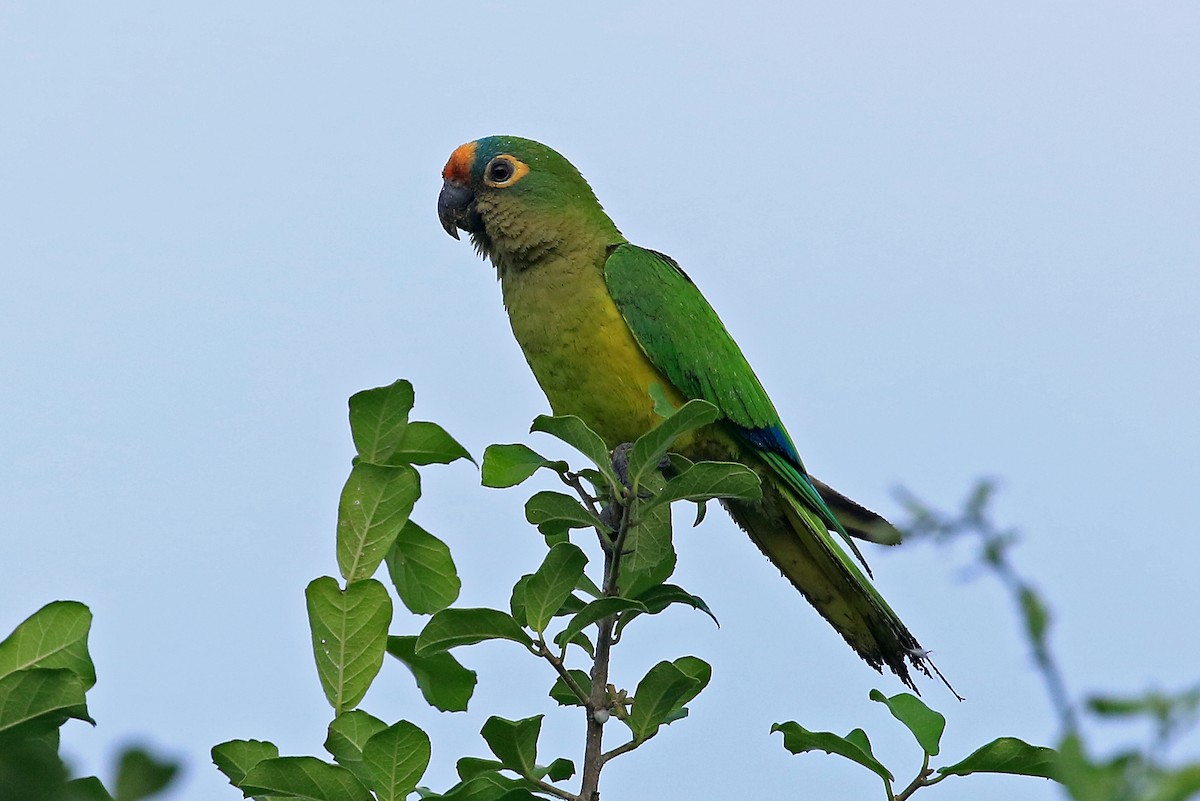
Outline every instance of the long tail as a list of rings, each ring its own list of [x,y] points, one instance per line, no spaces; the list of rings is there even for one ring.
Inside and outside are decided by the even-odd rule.
[[[865,661],[880,671],[885,663],[909,688],[917,689],[909,673],[909,665],[930,676],[926,655],[916,639],[865,576],[851,557],[843,551],[820,516],[799,495],[796,490],[770,469],[760,471],[764,493],[761,502],[726,502],[727,511],[761,550]]]
[[[884,518],[834,489],[810,474],[810,481],[828,507],[850,536],[884,545],[895,545],[901,543],[902,533]]]

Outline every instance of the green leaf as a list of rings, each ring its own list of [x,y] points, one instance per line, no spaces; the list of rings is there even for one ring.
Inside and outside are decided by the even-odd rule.
[[[482,486],[494,488],[505,488],[519,485],[533,475],[538,469],[545,468],[561,473],[568,469],[567,463],[562,461],[550,461],[523,444],[495,444],[488,446],[485,451],[482,469]]]
[[[363,763],[363,748],[372,736],[386,728],[386,724],[381,720],[361,710],[353,710],[339,714],[329,725],[324,746],[339,764],[350,770],[365,784],[370,784],[372,779],[367,768]]]
[[[869,695],[871,700],[885,704],[894,717],[909,729],[926,754],[932,757],[939,754],[941,737],[944,731],[946,721],[944,716],[926,706],[920,699],[909,693],[901,693],[888,698],[879,691],[873,689]]]
[[[538,530],[544,537],[547,547],[551,548],[559,544],[570,542],[570,526],[563,521],[557,520],[550,520],[537,525]]]
[[[646,612],[647,608],[642,602],[617,596],[610,596],[590,602],[570,620],[566,628],[554,639],[561,647],[589,626],[606,617],[625,611],[631,611],[631,613]]]
[[[1051,620],[1049,610],[1036,592],[1029,585],[1022,585],[1017,592],[1027,633],[1031,640],[1036,643],[1043,642]]]
[[[248,771],[241,783],[237,785],[246,795],[280,795],[312,801],[374,801],[372,795],[353,773],[345,768],[324,762],[313,756],[265,758]]]
[[[711,678],[711,666],[706,662],[694,656],[686,656],[675,660],[673,664],[685,674],[696,680],[696,685],[690,690],[679,698],[674,707],[662,720],[663,725],[669,724],[688,716],[688,711],[685,705],[695,698],[708,684]]]
[[[389,465],[414,465],[447,464],[459,459],[474,460],[470,453],[438,424],[430,422],[412,421],[407,424],[395,450],[388,455],[385,463]]]
[[[538,778],[548,778],[553,782],[558,782],[568,780],[574,775],[576,770],[573,761],[565,758],[558,758],[543,768],[537,768],[536,773]]]
[[[233,786],[240,787],[246,775],[255,765],[265,760],[277,758],[279,754],[278,748],[271,742],[255,740],[232,740],[214,746],[211,750],[212,761],[216,766],[229,780]]]
[[[442,711],[465,711],[477,682],[477,673],[462,666],[454,656],[445,651],[419,656],[415,653],[417,636],[393,636],[388,638],[387,652],[405,664],[412,673],[423,696],[430,705]]]
[[[115,801],[98,777],[92,776],[74,779],[65,783],[64,792],[53,797],[67,799],[71,801]]]
[[[686,656],[675,659],[673,663],[679,670],[696,681],[698,685],[678,702],[677,708],[691,701],[707,686],[711,679],[712,671],[711,665],[705,661],[695,656]]]
[[[1175,770],[1169,771],[1160,777],[1150,801],[1184,801],[1195,798],[1200,792],[1200,763],[1193,763],[1185,765]]]
[[[372,736],[363,751],[363,760],[373,779],[371,787],[380,801],[401,801],[413,792],[428,766],[431,753],[430,740],[425,732],[413,724],[402,720]]]
[[[460,758],[456,763],[456,773],[463,782],[484,774],[497,772],[505,768],[501,762],[484,758],[467,756]]]
[[[670,464],[670,470],[675,475],[682,474],[694,466],[695,462],[678,453],[671,452],[667,454],[667,458]]]
[[[567,597],[554,613],[554,617],[572,615],[580,611],[586,606],[587,602],[572,592]]]
[[[1002,737],[983,746],[961,761],[950,766],[937,769],[939,774],[964,776],[974,773],[996,773],[1022,775],[1056,779],[1057,752],[1050,748],[1034,746],[1012,737]]]
[[[452,609],[441,610],[433,616],[419,635],[416,645],[416,653],[420,656],[426,656],[458,646],[474,644],[488,639],[507,639],[531,647],[533,642],[510,615],[498,610],[483,608]]]
[[[565,494],[552,491],[540,491],[533,496],[526,502],[526,517],[528,522],[539,526],[549,522],[564,523],[570,528],[596,527],[605,531],[610,530],[607,525],[583,506],[578,500]]]
[[[664,419],[670,417],[677,411],[677,407],[667,395],[665,390],[660,382],[654,381],[649,385],[648,392],[653,402],[653,407],[655,414]]]
[[[585,468],[574,471],[574,474],[587,481],[591,486],[591,494],[602,499],[607,499],[611,497],[612,488],[604,475],[594,468]]]
[[[495,801],[544,801],[545,797],[541,796],[535,794],[525,787],[519,787],[510,790],[500,797]]]
[[[445,794],[433,797],[458,801],[469,798],[473,801],[487,801],[498,800],[543,801],[542,797],[528,794],[536,786],[531,780],[522,778],[511,778],[499,773],[507,768],[499,761],[476,757],[463,757],[456,762],[456,769],[461,782]],[[549,767],[535,766],[532,777],[539,779],[545,777],[553,770],[558,774],[570,767],[573,771],[573,766],[566,760],[555,760]]]
[[[641,594],[637,599],[647,608],[647,613],[656,614],[675,604],[682,604],[703,612],[707,615],[719,626],[719,622],[703,599],[686,591],[677,585],[663,584],[651,588]]]
[[[386,557],[388,572],[400,598],[407,608],[415,614],[432,614],[446,608],[458,598],[461,585],[449,548],[446,544],[409,519],[400,531]]]
[[[981,521],[985,518],[988,506],[997,489],[996,483],[991,479],[980,479],[973,488],[965,504],[964,513],[965,518],[972,521]]]
[[[408,422],[408,415],[414,403],[414,392],[411,384],[405,380],[399,380],[391,385],[362,391],[352,395],[349,401],[349,416],[352,435],[358,454],[364,462],[383,465],[401,444]]]
[[[524,574],[514,585],[510,599],[510,609],[515,620],[522,626],[529,626],[526,608],[526,588],[534,574]],[[552,617],[568,615],[578,611],[585,605],[584,601],[571,593],[553,614]]]
[[[756,473],[744,465],[733,463],[705,461],[695,464],[684,472],[667,482],[662,491],[641,506],[643,511],[660,505],[682,500],[702,502],[710,499],[727,498],[754,500],[762,497],[761,481]]]
[[[562,706],[584,706],[581,701],[566,683],[564,679],[560,676],[550,690],[549,697]],[[583,692],[590,695],[591,689],[591,679],[587,672],[577,669],[570,669],[569,673]]]
[[[505,767],[524,777],[530,776],[535,768],[536,760],[537,740],[539,736],[543,715],[537,715],[532,717],[514,721],[494,716],[490,717],[481,729],[481,733],[493,753]]]
[[[678,709],[699,691],[700,681],[687,673],[674,663],[663,661],[655,665],[638,684],[635,694],[632,711],[626,721],[636,741],[641,742],[653,737],[668,716]]]
[[[337,714],[355,707],[364,696],[382,665],[387,642],[387,630],[392,618],[392,602],[384,586],[374,579],[352,582],[343,592],[334,578],[322,577],[309,584],[305,592],[314,651],[319,677],[327,698]]]
[[[577,583],[576,588],[595,599],[603,597],[603,593],[590,577],[584,574]]]
[[[1101,717],[1131,717],[1145,715],[1158,718],[1160,712],[1152,697],[1119,698],[1108,696],[1090,696],[1085,702],[1089,711]]]
[[[634,619],[643,613],[657,614],[674,604],[684,604],[707,614],[719,628],[719,622],[703,599],[687,592],[677,585],[667,584],[653,586],[641,593],[637,599],[646,609],[631,611],[621,617],[616,630],[617,636]]]
[[[524,606],[529,627],[542,634],[555,614],[571,595],[584,570],[588,557],[576,546],[566,542],[552,547],[542,564],[524,585]]]
[[[844,739],[852,744],[857,746],[868,755],[874,758],[873,750],[866,732],[860,728],[856,728],[846,735]]]
[[[408,466],[387,467],[360,462],[354,466],[342,492],[339,504],[337,530],[337,559],[342,576],[349,582],[371,577],[390,550],[405,524],[420,493],[420,479],[416,470]]]
[[[1078,801],[1111,801],[1115,799],[1145,798],[1149,793],[1134,793],[1130,783],[1134,775],[1144,776],[1142,757],[1135,752],[1119,753],[1109,760],[1093,761],[1087,754],[1083,744],[1077,735],[1067,735],[1060,743],[1058,751],[1048,768],[1054,773],[1053,778],[1063,784],[1069,797]]]
[[[590,638],[585,634],[581,632],[568,632],[560,632],[553,637],[554,642],[560,649],[565,651],[569,645],[575,645],[585,652],[589,658],[594,658],[595,653],[594,646]]]
[[[1089,696],[1085,702],[1089,711],[1101,717],[1124,717],[1145,716],[1154,720],[1158,725],[1171,727],[1179,725],[1178,721],[1193,718],[1200,709],[1200,684],[1174,693],[1167,693],[1156,690],[1147,691],[1138,696],[1126,696],[1122,697],[1106,695]]]
[[[45,729],[39,734],[28,733],[25,737],[18,730],[13,736],[0,738],[0,798],[16,801],[61,799],[58,793],[68,778],[68,769],[59,755],[60,729],[53,727]],[[105,790],[104,801],[111,801]],[[73,795],[68,801],[76,801]]]
[[[128,747],[123,750],[118,759],[118,766],[115,801],[139,801],[157,794],[168,786],[178,773],[180,767],[178,763],[159,759],[141,747]]]
[[[687,707],[682,706],[669,713],[663,720],[661,725],[668,725],[679,720],[685,719],[689,715],[689,711]]]
[[[497,773],[484,773],[461,782],[453,787],[440,797],[442,801],[544,801],[540,797],[530,794],[523,780],[510,778]]]
[[[656,427],[639,438],[634,444],[629,457],[629,475],[632,486],[636,488],[640,486],[642,478],[656,469],[673,443],[684,434],[714,422],[721,414],[715,405],[702,400],[696,399],[688,402]]]
[[[510,611],[514,620],[522,627],[528,626],[528,617],[526,609],[525,596],[526,588],[530,579],[532,578],[532,574],[524,574],[515,582],[510,595]]]
[[[30,668],[12,673],[0,680],[0,734],[13,734],[19,731],[23,737],[38,734],[47,729],[56,728],[72,718],[95,724],[87,712],[83,682],[73,671],[62,668]]]
[[[610,451],[601,437],[589,428],[579,417],[572,415],[551,417],[543,415],[536,418],[531,427],[531,432],[541,432],[549,434],[572,446],[592,462],[611,487],[615,489],[621,486],[612,468]]]
[[[771,729],[772,734],[777,731],[783,733],[785,749],[793,754],[797,754],[818,750],[844,757],[869,769],[882,778],[889,787],[894,778],[891,772],[881,763],[859,745],[862,739],[854,735],[853,739],[838,736],[830,732],[816,732],[808,730],[793,721],[774,724]]]
[[[86,645],[92,619],[91,613],[85,605],[72,601],[55,601],[44,606],[20,624],[0,644],[0,678],[28,668],[60,668],[69,670],[80,678],[85,690],[90,689],[96,682],[95,670]]]
[[[669,504],[648,510],[639,509],[637,513],[638,521],[629,531],[626,537],[619,581],[620,595],[634,599],[650,588],[666,581],[675,570],[676,556],[672,542],[672,522]],[[662,490],[662,476],[655,475],[643,481],[643,486],[654,491]]]

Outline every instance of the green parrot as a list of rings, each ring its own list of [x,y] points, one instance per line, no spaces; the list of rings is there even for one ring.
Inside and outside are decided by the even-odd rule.
[[[437,214],[446,232],[457,240],[459,228],[469,233],[476,250],[495,265],[514,334],[555,415],[577,415],[602,437],[610,449],[638,438],[658,422],[650,390],[657,383],[676,406],[697,397],[718,406],[723,418],[676,445],[687,458],[739,462],[755,470],[762,480],[763,498],[757,502],[724,502],[725,509],[763,552],[865,661],[878,670],[885,664],[915,690],[908,664],[929,675],[927,653],[833,536],[840,535],[858,555],[850,536],[888,544],[899,542],[899,532],[879,516],[809,476],[777,412],[743,354],[698,288],[670,257],[629,243],[605,212],[580,172],[560,154],[539,142],[511,136],[493,136],[460,145],[444,167]]]

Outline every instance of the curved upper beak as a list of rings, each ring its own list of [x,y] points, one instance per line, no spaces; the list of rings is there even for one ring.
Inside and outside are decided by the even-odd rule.
[[[438,217],[445,231],[455,239],[459,239],[458,229],[473,230],[467,225],[475,195],[469,187],[450,180],[446,180],[439,195],[437,205]]]

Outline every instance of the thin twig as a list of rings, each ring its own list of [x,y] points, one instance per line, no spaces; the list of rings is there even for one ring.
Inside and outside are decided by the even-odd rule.
[[[932,772],[929,767],[929,754],[925,753],[923,764],[917,775],[907,787],[898,795],[894,796],[894,801],[906,801],[918,789],[929,784],[926,779]]]
[[[1031,648],[1034,662],[1065,736],[1079,733],[1079,716],[1049,641],[1049,620],[1045,621],[1041,631],[1033,631],[1030,625],[1030,614],[1022,601],[1027,595],[1041,604],[1033,586],[1021,576],[1009,557],[1009,550],[1017,541],[1014,531],[998,530],[987,515],[986,503],[992,485],[980,484],[973,492],[974,498],[963,513],[953,518],[927,509],[910,494],[904,493],[905,502],[913,516],[911,527],[915,533],[931,535],[939,542],[955,539],[964,534],[973,534],[980,541],[979,563],[994,574],[1011,597],[1025,626],[1025,634]]]
[[[624,546],[629,531],[632,527],[633,506],[636,502],[636,498],[631,490],[629,497],[622,502],[620,522],[616,536],[612,543],[612,552],[615,556],[611,560],[611,571],[607,563],[603,593],[606,597],[619,595],[619,588],[618,583],[621,557],[625,555]]]
[[[611,759],[622,754],[630,752],[640,746],[644,741],[640,741],[633,739],[622,745],[615,748],[608,752],[604,753],[601,757],[601,761],[605,763]]]
[[[578,796],[539,779],[531,777],[524,777],[538,787],[539,790],[555,796],[566,801],[581,801]]]
[[[575,491],[589,511],[600,518],[600,512],[595,504],[597,499],[589,493],[583,485],[579,474],[574,472],[568,472],[564,473],[559,473],[561,480]]]
[[[538,654],[548,661],[555,669],[568,687],[590,712],[595,711],[590,707],[591,701],[589,695],[585,693],[565,666],[562,659],[554,655],[543,639],[539,637],[537,644],[539,648]]]

